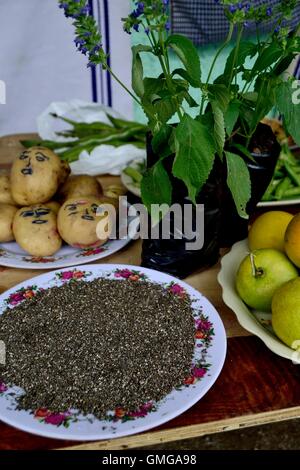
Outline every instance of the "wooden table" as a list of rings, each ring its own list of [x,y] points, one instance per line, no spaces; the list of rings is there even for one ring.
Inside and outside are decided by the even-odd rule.
[[[55,440],[39,437],[20,431],[0,422],[0,449],[23,449],[32,450],[62,448],[103,450],[127,449],[173,441],[236,429],[300,417],[300,367],[293,365],[290,361],[280,358],[267,349],[260,339],[252,336],[239,325],[234,314],[225,305],[222,300],[220,287],[217,282],[218,265],[204,272],[194,274],[186,279],[188,283],[203,293],[215,306],[223,320],[228,338],[228,353],[222,373],[213,387],[200,401],[185,413],[169,422],[151,431],[136,435],[112,440],[81,444]],[[0,267],[0,293],[22,281],[47,271],[22,270]],[[9,168],[12,160],[21,148],[19,141],[22,136],[8,136],[0,139],[0,167]],[[107,258],[102,262],[140,265],[141,242],[137,241],[131,244],[120,252]],[[104,177],[102,181],[104,185],[116,180],[116,177]]]

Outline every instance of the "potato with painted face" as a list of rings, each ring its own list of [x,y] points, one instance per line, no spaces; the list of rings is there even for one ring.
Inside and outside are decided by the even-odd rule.
[[[11,184],[9,175],[5,173],[1,173],[0,176],[0,203],[3,204],[10,204],[14,206],[15,202],[12,197],[11,190]]]
[[[1,243],[13,241],[15,239],[14,236],[12,228],[13,224],[14,217],[18,209],[14,206],[9,204],[0,204],[0,241]]]
[[[21,247],[23,249],[31,255],[39,257],[50,256],[56,253],[61,247],[62,241],[57,229],[57,217],[54,211],[45,205],[33,205],[19,209],[14,218],[13,225],[13,231],[16,241]]]
[[[60,159],[52,150],[42,147],[32,147],[22,152],[20,156],[14,161],[11,172],[11,190],[13,199],[20,205],[25,206],[36,204],[40,204],[49,201],[56,192],[64,174],[65,170]]]
[[[63,240],[70,245],[79,248],[84,248],[97,247],[105,243],[108,239],[111,233],[113,220],[110,215],[110,213],[99,199],[91,197],[84,197],[82,198],[72,198],[67,200],[62,206],[58,214],[58,230]]]

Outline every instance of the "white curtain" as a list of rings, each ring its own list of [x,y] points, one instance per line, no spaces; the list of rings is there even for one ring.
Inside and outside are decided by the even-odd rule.
[[[94,98],[106,104],[111,100],[113,107],[129,117],[132,115],[132,102],[118,84],[110,81],[111,94],[109,98],[107,77],[100,83],[100,70],[96,70],[97,97],[93,91],[91,70],[86,67],[87,59],[76,50],[74,42],[74,32],[70,19],[66,19],[56,0],[0,0],[0,80],[6,84],[6,104],[0,104],[0,136],[11,133],[31,132],[36,130],[36,117],[53,101],[67,101],[75,98],[90,101]],[[112,66],[125,82],[130,86],[130,70],[131,64],[130,39],[122,30],[121,17],[129,13],[129,0],[93,0],[94,14],[102,25],[104,36],[104,44],[110,46],[110,51]],[[104,90],[101,95],[100,86]]]

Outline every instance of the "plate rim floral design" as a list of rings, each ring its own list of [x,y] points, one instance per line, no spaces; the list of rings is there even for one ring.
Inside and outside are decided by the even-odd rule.
[[[9,395],[10,389],[0,395],[0,419],[4,422],[25,431],[46,437],[79,441],[90,441],[115,438],[146,431],[162,424],[181,414],[192,406],[202,398],[212,386],[222,370],[226,354],[226,334],[221,318],[211,303],[195,289],[184,282],[164,273],[137,266],[114,264],[77,265],[72,268],[59,269],[46,273],[23,282],[9,290],[0,296],[0,315],[3,311],[7,301],[16,291],[27,292],[27,286],[37,286],[38,289],[52,287],[60,285],[64,282],[80,282],[84,279],[87,283],[97,277],[115,278],[121,281],[138,282],[144,280],[161,284],[175,295],[184,296],[186,291],[195,303],[194,315],[196,321],[208,321],[207,328],[214,328],[214,335],[211,339],[207,353],[209,360],[207,362],[208,372],[197,366],[197,344],[203,344],[199,350],[199,358],[205,349],[205,340],[200,330],[195,329],[195,342],[194,359],[190,369],[194,372],[188,381],[165,397],[161,402],[145,404],[140,407],[149,406],[148,410],[142,410],[140,414],[124,421],[120,410],[118,418],[105,421],[96,420],[89,424],[82,419],[78,421],[75,412],[73,417],[69,410],[60,412],[61,416],[48,416],[52,414],[46,410],[35,410],[31,413],[23,411],[7,410],[3,402]],[[80,431],[86,427],[87,431]],[[199,337],[196,336],[198,330]],[[45,423],[47,419],[49,424]]]
[[[125,238],[113,240],[109,240],[102,246],[92,249],[77,249],[73,248],[74,252],[73,253],[61,254],[61,250],[51,257],[32,257],[31,255],[24,253],[19,253],[17,254],[3,247],[3,245],[8,245],[8,243],[0,244],[0,265],[2,266],[23,269],[39,270],[52,269],[58,269],[70,267],[99,260],[107,257],[119,251],[129,244],[135,234],[135,233]],[[96,254],[97,250],[102,250],[97,253]],[[32,261],[35,259],[40,261]],[[9,242],[13,244],[16,242]]]

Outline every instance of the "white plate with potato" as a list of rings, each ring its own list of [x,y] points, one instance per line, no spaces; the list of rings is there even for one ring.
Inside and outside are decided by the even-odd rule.
[[[233,245],[231,251],[222,258],[220,272],[218,276],[218,281],[222,288],[222,294],[225,304],[232,309],[236,316],[238,321],[243,328],[261,339],[270,350],[280,356],[291,360],[296,364],[300,364],[300,353],[285,345],[275,334],[272,328],[271,319],[271,313],[260,312],[249,308],[242,300],[237,293],[235,286],[236,274],[241,262],[249,252],[247,240],[243,240]]]
[[[105,191],[97,179],[88,175],[70,176],[70,168],[68,163],[62,161],[52,150],[39,146],[26,149],[15,157],[10,173],[0,173],[0,265],[17,268],[36,269],[53,269],[72,266],[101,259],[118,251],[128,244],[132,237],[135,237],[139,223],[137,217],[128,218],[128,207],[126,201],[121,213],[122,197],[127,190],[119,185],[108,186]]]
[[[100,245],[77,248],[61,241],[57,251],[53,254],[45,256],[35,255],[31,255],[17,243],[14,241],[0,243],[0,265],[9,267],[31,269],[49,269],[73,266],[98,260],[109,256],[125,247],[136,235],[139,225],[139,221],[138,217],[125,216],[119,218],[116,234]],[[47,207],[38,205],[27,208],[19,209],[15,217],[13,226],[16,226],[16,219],[20,218],[20,232],[28,230],[28,224],[33,226],[39,230],[50,225],[49,217],[54,214],[49,213]],[[33,240],[33,247],[37,247],[38,243],[46,243],[49,247],[51,239],[47,241],[48,231],[43,239],[42,234],[40,231],[34,239],[34,233],[30,232],[30,236],[25,237],[28,244]],[[74,211],[74,207],[67,204],[67,211]],[[69,230],[71,237],[72,231],[76,234],[75,227],[73,223],[73,230]],[[0,218],[0,228],[6,225],[1,223],[1,216]],[[3,209],[0,213],[3,217]],[[79,210],[84,210],[85,206]],[[24,238],[22,244],[24,248]],[[47,220],[47,223],[42,223]],[[82,206],[82,199],[80,202]]]
[[[56,254],[48,257],[38,257],[32,256],[27,253],[15,242],[4,243],[0,244],[0,265],[14,268],[33,269],[53,269],[78,265],[83,263],[88,263],[105,258],[122,249],[131,241],[129,237],[125,239],[113,240],[109,240],[103,245],[97,248],[77,249],[65,244]]]

